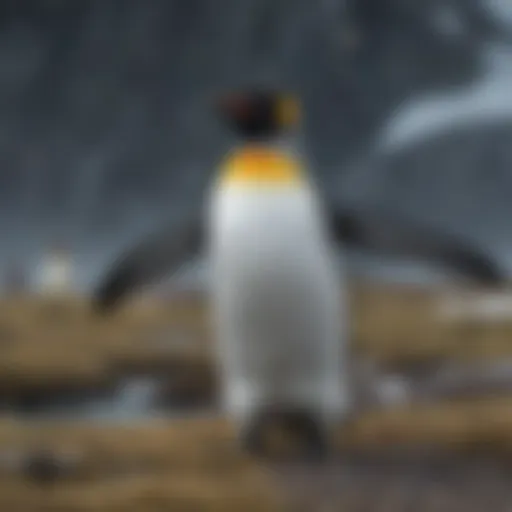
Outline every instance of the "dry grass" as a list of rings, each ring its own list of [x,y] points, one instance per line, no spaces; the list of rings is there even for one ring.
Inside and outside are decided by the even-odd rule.
[[[208,356],[200,326],[189,323],[184,326],[186,315],[172,313],[168,315],[163,306],[156,305],[149,308],[139,305],[125,310],[111,318],[104,319],[93,315],[84,301],[76,299],[50,303],[36,298],[29,298],[22,300],[0,302],[0,395],[26,390],[51,391],[64,387],[84,387],[93,388],[107,385],[121,372],[130,370],[165,369],[185,365],[192,371],[202,372]],[[188,333],[195,334],[200,343],[185,343],[176,350],[169,341],[173,335],[166,335],[164,339],[155,339],[171,327],[175,333],[190,326]]]
[[[166,369],[185,364],[196,368],[199,373],[208,364],[210,353],[209,333],[206,308],[199,305],[168,306],[152,303],[136,303],[129,305],[111,318],[99,318],[90,312],[86,303],[78,299],[70,299],[60,303],[49,303],[33,298],[0,302],[0,394],[16,386],[20,388],[54,389],[63,385],[102,386],[115,374],[124,369]],[[448,322],[437,313],[437,296],[413,289],[400,289],[389,287],[372,288],[359,286],[353,290],[351,303],[352,313],[352,344],[354,349],[389,363],[403,363],[441,358],[480,359],[512,354],[512,320],[491,324],[473,321]],[[179,339],[180,334],[193,338],[173,347],[172,338]]]
[[[221,478],[211,475],[207,477],[195,477],[164,474],[128,477],[89,484],[59,484],[58,491],[43,489],[35,489],[22,483],[14,483],[0,484],[0,501],[4,510],[15,510],[19,512],[43,511],[48,512],[179,512],[237,512],[242,510],[250,512],[279,512],[283,510],[280,504],[281,500],[273,495],[274,493],[264,486],[258,484],[257,479],[247,475],[239,476],[233,474],[226,478]]]
[[[81,453],[80,477],[91,479],[101,478],[106,475],[117,475],[140,471],[161,472],[196,475],[202,473],[208,474],[214,471],[219,476],[230,474],[234,471],[243,471],[251,466],[250,461],[237,450],[233,438],[233,431],[229,424],[221,419],[179,419],[171,422],[154,421],[132,426],[101,425],[84,423],[47,425],[40,423],[35,426],[6,421],[0,426],[0,450],[7,449],[46,446],[60,450]]]
[[[0,506],[1,510],[31,511],[38,510],[59,511],[158,511],[162,510],[235,511],[241,510],[266,511],[281,510],[279,498],[263,472],[255,463],[236,449],[231,427],[222,420],[179,420],[171,423],[155,422],[139,426],[93,426],[88,424],[58,425],[35,424],[30,426],[5,420],[0,426],[0,451],[23,453],[42,446],[52,449],[58,454],[78,454],[78,464],[56,485],[38,485],[14,471],[4,470],[0,477]]]
[[[6,419],[0,421],[0,461],[4,451],[24,452],[43,446],[62,452],[79,453],[78,464],[64,480],[53,486],[39,487],[5,468],[0,473],[0,509],[17,511],[82,512],[231,511],[284,511],[281,495],[273,478],[256,463],[237,451],[231,426],[221,419],[181,420],[126,426],[78,424],[24,424]],[[52,391],[60,387],[103,386],[123,370],[168,368],[185,365],[203,376],[210,368],[208,326],[204,308],[197,306],[166,307],[162,304],[131,304],[111,318],[99,318],[92,315],[85,303],[76,298],[57,305],[29,299],[0,303],[0,394],[16,393],[26,389]],[[359,287],[353,294],[353,347],[384,362],[399,363],[441,358],[476,359],[499,357],[512,354],[512,321],[490,324],[471,322],[448,323],[436,314],[436,296],[411,290]],[[512,448],[512,399],[502,398],[369,412],[340,427],[336,439],[341,453],[386,451],[399,445],[494,453],[507,458]],[[194,337],[174,346],[154,337],[169,329]]]
[[[78,299],[70,299],[60,303],[49,303],[33,298],[0,302],[0,394],[16,386],[31,388],[37,387],[53,389],[62,385],[101,386],[114,374],[127,369],[167,369],[182,365],[194,368],[200,373],[210,361],[210,339],[206,309],[200,305],[169,305],[146,302],[128,305],[113,317],[99,318],[90,312],[86,303]],[[446,321],[437,312],[438,296],[421,290],[386,287],[359,287],[352,289],[351,305],[352,315],[352,345],[354,349],[387,363],[404,363],[442,358],[476,359],[500,357],[512,354],[512,319],[491,324],[475,321]],[[193,338],[178,344],[180,336]]]
[[[0,504],[2,510],[33,511],[37,510],[60,511],[171,511],[175,510],[222,511],[284,511],[282,490],[274,476],[236,449],[231,425],[220,419],[155,422],[137,426],[104,426],[84,424],[21,424],[6,420],[0,423],[0,455],[4,450],[24,452],[34,447],[44,446],[54,449],[56,453],[79,453],[77,466],[57,484],[37,485],[17,473],[4,470],[0,477]],[[436,448],[474,453],[498,454],[500,459],[508,459],[512,448],[512,399],[472,403],[410,408],[391,411],[375,411],[340,427],[338,434],[342,461],[358,452],[370,452],[377,462],[379,450],[384,453],[397,446],[427,446],[431,452]],[[382,491],[377,481],[368,481],[356,499]],[[374,500],[374,510],[379,510],[379,500]],[[389,471],[383,468],[381,478]],[[353,510],[347,503],[346,510]]]
[[[94,424],[83,422],[20,422],[6,418],[0,421],[0,454],[9,449],[28,449],[43,446],[82,454],[80,475],[93,478],[104,473],[123,473],[137,467],[158,471],[186,473],[216,472],[219,476],[251,467],[252,462],[236,448],[233,426],[224,418],[210,418],[155,420],[130,425]],[[436,404],[403,406],[393,409],[369,411],[341,425],[335,435],[337,449],[341,452],[386,450],[392,447],[410,447],[427,446],[451,450],[473,451],[484,447],[489,454],[495,447],[501,455],[512,455],[512,398],[495,398]]]

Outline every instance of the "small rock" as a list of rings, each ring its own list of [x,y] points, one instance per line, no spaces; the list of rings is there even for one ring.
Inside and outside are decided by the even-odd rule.
[[[21,471],[25,478],[42,485],[51,483],[70,476],[77,468],[80,458],[77,454],[60,454],[51,449],[42,448],[25,455],[21,462]]]

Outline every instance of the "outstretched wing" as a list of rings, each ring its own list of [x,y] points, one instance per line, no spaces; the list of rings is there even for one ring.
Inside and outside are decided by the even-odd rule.
[[[349,247],[391,256],[415,258],[442,265],[449,269],[457,272],[485,285],[503,285],[507,279],[503,271],[493,259],[470,244],[455,236],[451,236],[435,231],[431,228],[411,221],[407,221],[394,213],[365,210],[346,210],[331,211],[329,221],[331,233],[337,241]]]
[[[93,298],[95,309],[100,312],[105,312],[111,309],[132,293],[142,287],[153,283],[167,274],[176,270],[196,255],[200,249],[203,241],[203,225],[202,220],[198,215],[176,229],[167,227],[156,232],[124,254],[113,264],[94,293]]]

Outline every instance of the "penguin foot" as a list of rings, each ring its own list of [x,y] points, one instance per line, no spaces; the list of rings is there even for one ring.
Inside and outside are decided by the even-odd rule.
[[[325,459],[329,451],[328,433],[322,421],[314,414],[308,411],[292,409],[294,410],[264,410],[254,415],[243,428],[241,434],[241,443],[244,450],[257,457],[287,459],[302,461],[321,461]]]

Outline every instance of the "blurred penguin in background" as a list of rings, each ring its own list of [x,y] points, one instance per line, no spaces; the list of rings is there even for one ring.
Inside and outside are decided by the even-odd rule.
[[[289,437],[299,440],[301,456],[315,458],[328,454],[331,430],[352,408],[346,344],[348,331],[343,264],[339,249],[352,248],[381,254],[412,257],[444,265],[458,274],[485,285],[496,285],[505,281],[501,271],[484,253],[464,242],[382,212],[326,204],[305,162],[289,144],[290,138],[300,126],[301,109],[298,99],[276,91],[259,90],[234,92],[221,98],[215,112],[238,139],[236,147],[226,156],[213,180],[206,210],[190,217],[178,230],[165,228],[121,256],[109,269],[95,292],[94,301],[97,311],[108,312],[137,290],[174,271],[204,249],[211,263],[212,309],[224,408],[237,425],[241,444],[253,453],[264,454],[270,441],[266,433],[277,424]]]
[[[72,291],[72,278],[73,264],[70,252],[62,243],[55,243],[44,256],[40,264],[39,273],[39,289],[40,293],[49,298],[56,298],[69,295]]]

